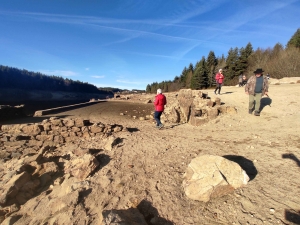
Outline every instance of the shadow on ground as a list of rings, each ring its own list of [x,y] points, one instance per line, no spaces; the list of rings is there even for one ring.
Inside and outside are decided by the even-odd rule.
[[[172,225],[174,224],[170,221],[159,216],[158,210],[154,207],[153,206],[150,202],[146,200],[142,200],[138,206],[137,207],[138,209],[141,213],[145,217],[147,224],[160,225]]]
[[[300,167],[300,161],[295,155],[291,153],[292,154],[287,153],[286,154],[282,154],[282,158],[285,158],[293,160],[297,163],[298,167]]]
[[[152,205],[149,201],[143,200],[142,200],[139,205],[135,208],[131,208],[124,210],[118,210],[114,209],[110,210],[105,210],[102,212],[103,218],[105,224],[113,224],[134,225],[173,225],[173,222],[170,221],[163,218],[159,216],[158,210],[152,206]]]
[[[250,179],[250,181],[254,179],[256,176],[258,172],[252,161],[242,156],[232,155],[224,155],[223,157],[231,161],[235,162],[240,165],[241,168],[246,172]]]
[[[296,212],[292,212],[289,210],[285,210],[285,218],[286,220],[295,224],[300,224],[300,211]]]
[[[269,106],[271,107],[272,99],[268,97],[263,97],[265,98],[261,98],[260,112],[261,111],[262,111],[264,107]]]

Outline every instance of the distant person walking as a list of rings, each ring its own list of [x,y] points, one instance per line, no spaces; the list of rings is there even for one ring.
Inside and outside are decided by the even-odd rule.
[[[219,69],[219,71],[216,75],[215,77],[216,83],[216,88],[214,92],[216,95],[217,93],[217,89],[218,91],[219,96],[220,94],[221,88],[223,83],[224,77],[222,70],[223,69]]]
[[[156,121],[156,127],[160,129],[164,126],[163,125],[160,120],[160,118],[164,110],[164,107],[166,104],[167,103],[165,95],[162,94],[162,90],[161,89],[157,89],[157,95],[155,97],[154,104],[155,108],[155,112],[154,117]]]
[[[247,81],[247,77],[244,75],[243,74],[242,81],[242,86],[246,85]]]
[[[245,86],[245,93],[249,95],[249,114],[252,114],[253,110],[255,116],[260,116],[260,103],[262,96],[267,95],[268,95],[268,80],[266,76],[262,76],[264,71],[260,68],[259,68],[254,71],[254,75],[250,77]]]
[[[243,83],[243,77],[242,73],[239,77],[238,81],[239,83],[239,87],[242,87],[243,86],[242,81]]]

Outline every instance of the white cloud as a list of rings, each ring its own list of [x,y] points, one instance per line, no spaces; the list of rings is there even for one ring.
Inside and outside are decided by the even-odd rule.
[[[105,77],[106,76],[102,76],[94,75],[90,77],[100,79]]]
[[[66,77],[75,76],[79,75],[76,72],[64,70],[41,70],[38,72],[49,75],[61,76]]]
[[[85,68],[86,71],[89,71],[90,68]]]
[[[117,81],[115,82],[128,84],[139,85],[143,83],[139,82],[135,82],[123,80],[115,80]]]

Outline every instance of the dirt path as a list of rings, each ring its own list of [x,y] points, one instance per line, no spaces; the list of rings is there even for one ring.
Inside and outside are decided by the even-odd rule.
[[[87,197],[86,202],[90,207],[90,211],[95,213],[105,209],[125,209],[129,207],[138,205],[139,209],[149,211],[149,220],[159,215],[154,224],[174,224],[178,225],[191,224],[300,224],[300,111],[300,84],[281,85],[271,85],[269,93],[271,99],[264,100],[265,104],[271,104],[264,107],[260,117],[256,117],[248,114],[248,98],[244,93],[243,88],[231,87],[223,87],[223,93],[220,97],[225,104],[236,106],[238,113],[234,115],[225,115],[200,127],[194,127],[186,124],[170,127],[171,124],[166,123],[166,129],[157,130],[149,120],[143,121],[135,120],[128,116],[120,116],[120,112],[132,112],[136,110],[148,114],[152,109],[152,104],[146,104],[125,106],[114,101],[109,105],[99,104],[58,114],[55,116],[80,116],[93,122],[100,121],[104,123],[117,123],[128,127],[130,132],[121,132],[122,143],[111,152],[105,152],[110,162],[95,174],[91,181],[103,188],[101,193],[93,192]],[[188,199],[185,195],[182,188],[182,176],[191,160],[199,154],[210,154],[222,156],[244,163],[246,171],[251,179],[245,188],[237,190],[232,194],[204,203]],[[213,96],[213,91],[209,91],[209,95]]]

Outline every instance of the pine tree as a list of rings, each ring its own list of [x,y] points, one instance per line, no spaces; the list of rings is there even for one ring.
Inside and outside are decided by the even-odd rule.
[[[151,93],[151,86],[148,84],[146,87],[146,93]]]
[[[214,85],[215,81],[215,73],[216,67],[218,62],[213,51],[210,51],[207,58],[206,62],[207,66],[208,78],[208,86],[210,86]]]
[[[226,59],[226,70],[224,74],[227,79],[225,80],[231,80],[235,77],[239,75],[239,74],[236,73],[236,68],[239,55],[238,53],[238,49],[237,47],[235,48],[230,48],[229,52],[228,50],[228,55]]]
[[[209,83],[208,81],[208,77],[206,61],[204,56],[203,56],[200,62],[197,63],[195,67],[195,70],[192,77],[191,82],[191,88],[196,90],[200,89],[207,88]]]
[[[288,42],[287,45],[287,47],[293,47],[300,48],[300,29],[297,29],[297,31],[295,33]]]

